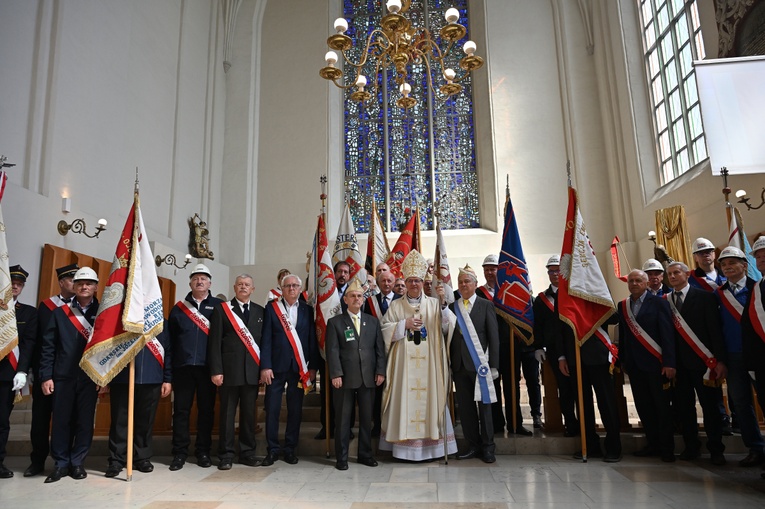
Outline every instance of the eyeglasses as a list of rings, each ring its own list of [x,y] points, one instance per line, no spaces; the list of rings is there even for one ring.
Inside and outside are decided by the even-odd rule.
[[[557,274],[561,271],[559,269],[557,270],[547,270],[547,273],[550,274]]]
[[[286,284],[281,287],[283,288],[291,289],[294,288],[300,288],[301,285],[297,284]]]

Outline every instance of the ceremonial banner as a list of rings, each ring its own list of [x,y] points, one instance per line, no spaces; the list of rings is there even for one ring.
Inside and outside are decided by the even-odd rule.
[[[533,343],[533,325],[532,292],[530,279],[518,231],[511,199],[508,194],[506,201],[505,212],[505,224],[503,232],[502,246],[499,257],[497,275],[497,286],[493,301],[499,315],[520,332],[525,342],[529,345]]]
[[[449,304],[454,302],[454,290],[452,284],[451,275],[444,240],[439,222],[436,220],[436,228],[437,240],[434,258],[435,267],[433,275],[436,281],[441,283],[444,287],[446,300]],[[438,298],[437,291],[437,284],[433,284],[431,290],[431,297]]]
[[[572,327],[575,338],[580,344],[592,335],[615,311],[615,306],[605,281],[589,239],[584,222],[579,209],[576,191],[569,186],[569,201],[562,249],[560,269],[561,275],[558,296],[558,307],[561,319]]]
[[[621,274],[621,267],[617,249],[617,247],[620,242],[618,236],[614,236],[611,246],[610,250],[614,271],[615,276],[623,282],[627,282],[628,277]]]
[[[365,267],[368,273],[376,276],[376,268],[378,264],[386,260],[390,253],[390,249],[387,238],[385,235],[385,229],[373,201],[372,211],[372,215],[370,223],[370,230],[368,236],[366,259],[366,263]]]
[[[79,365],[98,386],[105,386],[124,368],[128,365],[143,347],[163,330],[163,311],[162,298],[153,258],[140,210],[139,196],[137,192],[117,246],[107,286],[103,293],[92,334]]]
[[[1,207],[0,210],[0,361],[8,355],[18,346],[18,335],[16,323],[15,309],[12,292],[9,265],[9,255],[6,241],[5,228]],[[7,175],[5,171],[0,171],[0,203],[3,196],[7,179]]]
[[[421,252],[420,245],[420,223],[419,210],[417,209],[401,231],[400,235],[386,261],[390,268],[392,273],[398,278],[403,277],[401,266],[404,260],[411,250],[415,249]]]
[[[309,269],[308,288],[308,293],[311,297],[315,312],[316,337],[323,357],[326,334],[326,325],[328,320],[341,312],[340,298],[338,294],[331,260],[329,254],[327,237],[323,215],[319,215],[318,223],[313,245]]]
[[[367,273],[365,268],[365,262],[360,253],[359,248],[351,215],[349,205],[346,204],[337,235],[332,258],[332,262],[333,266],[340,261],[346,261],[350,266],[350,273],[348,281],[352,280],[354,277],[358,277],[362,285],[366,288],[367,282]]]
[[[729,234],[728,245],[733,246],[738,248],[746,254],[748,265],[747,272],[747,276],[758,282],[762,277],[762,275],[756,266],[756,261],[751,252],[751,247],[745,233],[743,221],[739,211],[735,206],[730,206],[731,210],[731,217],[729,227]]]

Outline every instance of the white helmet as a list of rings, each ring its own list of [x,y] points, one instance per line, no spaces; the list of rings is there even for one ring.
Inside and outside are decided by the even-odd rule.
[[[665,270],[662,264],[657,260],[650,257],[643,265],[642,269],[644,272],[653,271],[659,271],[664,272]]]
[[[211,280],[212,276],[212,275],[208,267],[203,264],[197,264],[192,271],[190,275],[190,278],[194,276],[196,274],[203,274],[207,275]]]
[[[752,247],[752,253],[755,253],[761,249],[765,249],[765,236],[760,236],[754,243]]]
[[[490,254],[485,257],[483,261],[482,266],[486,266],[488,265],[493,266],[497,266],[498,264],[498,256],[495,254]]]
[[[738,248],[733,246],[728,246],[722,250],[720,254],[719,259],[720,260],[727,258],[737,258],[746,261],[746,256],[744,252]]]
[[[692,245],[692,253],[695,254],[702,251],[714,250],[715,248],[711,241],[705,238],[697,238]]]
[[[75,274],[73,278],[73,282],[80,281],[85,281],[83,280],[93,281],[97,283],[99,281],[97,273],[93,269],[89,267],[83,267],[78,269]]]
[[[559,266],[560,264],[560,256],[558,255],[552,255],[548,260],[546,264],[546,267],[555,266]]]

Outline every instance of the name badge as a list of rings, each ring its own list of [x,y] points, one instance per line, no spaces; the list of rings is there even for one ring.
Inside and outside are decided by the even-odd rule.
[[[344,331],[345,335],[345,340],[348,341],[353,341],[356,339],[355,336],[355,331],[352,329],[347,329]]]

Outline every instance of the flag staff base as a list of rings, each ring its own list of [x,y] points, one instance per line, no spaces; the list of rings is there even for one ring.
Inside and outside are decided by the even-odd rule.
[[[582,462],[587,464],[586,424],[585,419],[583,396],[583,388],[581,372],[581,361],[580,346],[579,342],[575,339],[576,366],[578,401],[579,412],[580,430],[582,457]]]
[[[133,455],[134,421],[134,401],[135,379],[135,361],[133,358],[129,365],[128,403],[128,418],[127,441],[127,474],[126,478],[127,482],[132,482],[133,466]]]

